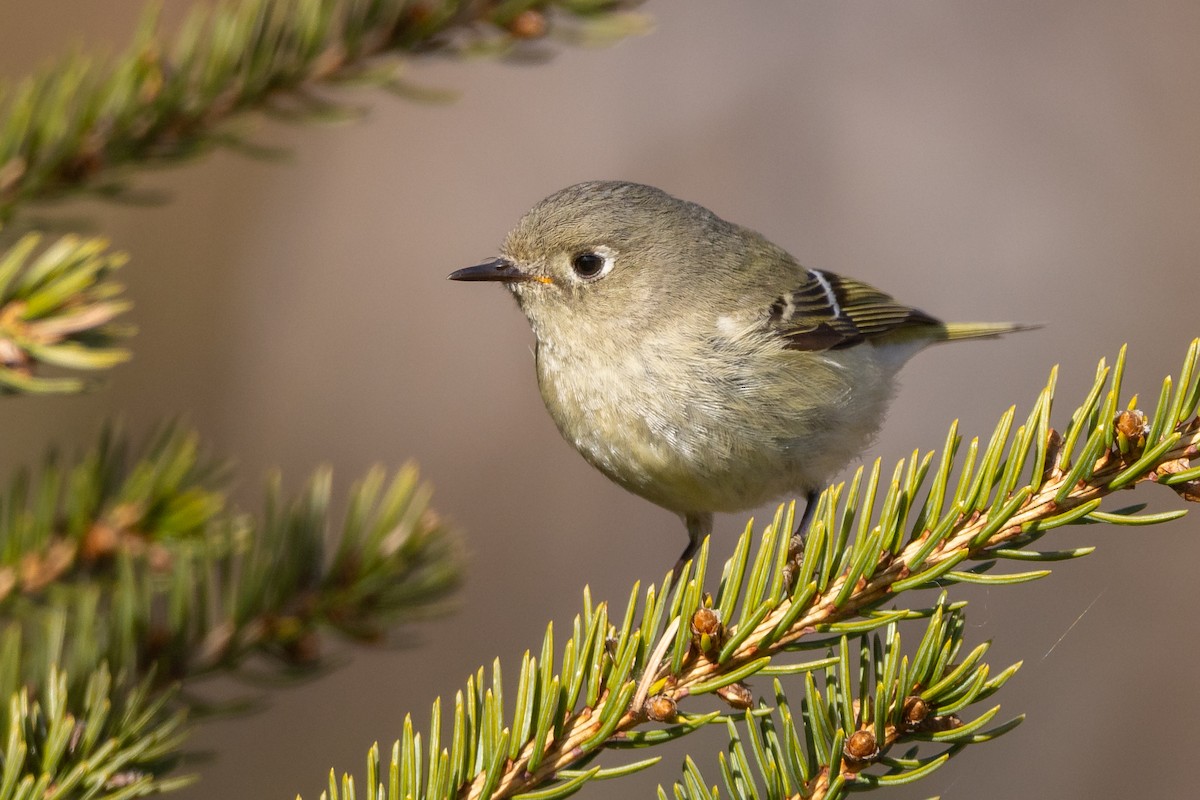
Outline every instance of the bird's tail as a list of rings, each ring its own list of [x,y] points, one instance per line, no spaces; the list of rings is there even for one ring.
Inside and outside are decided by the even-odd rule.
[[[1036,329],[1043,326],[1035,324],[1009,323],[943,323],[944,332],[940,340],[947,341],[980,338],[993,338],[1004,334]]]

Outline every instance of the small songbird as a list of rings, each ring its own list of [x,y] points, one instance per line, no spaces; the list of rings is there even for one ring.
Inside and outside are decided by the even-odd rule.
[[[542,398],[561,433],[590,463],[622,487],[684,517],[689,540],[678,564],[688,561],[711,530],[714,512],[740,512],[790,492],[804,492],[811,512],[818,489],[867,446],[881,424],[899,368],[918,351],[935,342],[994,336],[1028,327],[1005,323],[945,323],[862,282],[804,266],[760,234],[722,219],[700,205],[678,199],[652,186],[597,180],[565,188],[535,205],[508,235],[497,259],[451,273],[452,280],[501,282],[512,292],[536,336],[536,367]]]

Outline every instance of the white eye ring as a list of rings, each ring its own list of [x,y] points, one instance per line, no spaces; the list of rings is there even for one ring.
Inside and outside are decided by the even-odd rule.
[[[576,277],[583,281],[594,281],[608,274],[613,269],[616,253],[611,248],[602,245],[575,254],[571,259],[571,268]]]

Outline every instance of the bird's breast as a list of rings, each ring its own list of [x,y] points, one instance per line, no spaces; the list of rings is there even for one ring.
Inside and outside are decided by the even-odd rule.
[[[537,352],[539,384],[547,407],[562,434],[589,462],[621,486],[676,512],[744,510],[789,492],[815,488],[862,449],[877,429],[891,385],[890,379],[871,369],[872,349],[828,355],[788,351],[767,340],[737,335],[727,323],[684,336],[679,329],[593,339],[588,347],[564,347],[539,341]]]

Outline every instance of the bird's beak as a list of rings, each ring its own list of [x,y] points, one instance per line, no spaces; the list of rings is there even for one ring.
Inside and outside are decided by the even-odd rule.
[[[536,278],[518,270],[515,264],[505,258],[499,257],[490,261],[478,265],[457,270],[448,276],[449,280],[464,281],[492,281],[510,283],[532,280]]]

